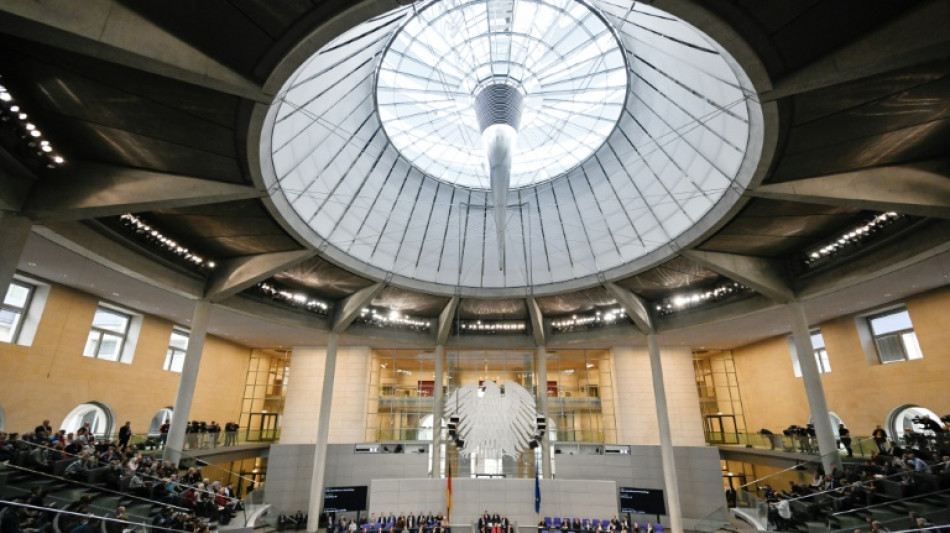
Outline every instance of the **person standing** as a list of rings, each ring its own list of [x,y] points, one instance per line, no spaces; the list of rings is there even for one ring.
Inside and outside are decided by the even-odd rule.
[[[41,424],[37,426],[34,430],[34,434],[37,440],[50,437],[52,434],[52,428],[48,419],[44,419]]]
[[[165,419],[164,423],[160,426],[159,431],[159,439],[160,447],[163,448],[166,446],[167,440],[168,432],[170,428],[170,419]]]
[[[128,446],[132,435],[132,431],[130,425],[130,421],[127,421],[120,429],[118,434],[119,440],[119,448],[125,450]]]
[[[851,445],[852,440],[849,431],[842,422],[839,426],[838,431],[839,438],[846,451],[847,451],[848,457],[853,457],[853,451]]]
[[[888,436],[886,431],[878,424],[875,429],[872,433],[872,437],[877,445],[879,453],[887,453],[886,449],[886,445]]]
[[[212,448],[217,448],[219,440],[221,429],[220,425],[216,421],[212,421],[208,428],[210,444]]]

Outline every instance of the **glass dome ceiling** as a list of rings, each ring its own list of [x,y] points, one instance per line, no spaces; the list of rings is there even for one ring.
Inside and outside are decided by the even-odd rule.
[[[440,294],[483,296],[511,295],[514,288],[539,295],[596,285],[654,266],[699,238],[732,209],[753,176],[761,153],[762,112],[748,77],[724,48],[698,29],[671,14],[627,0],[433,0],[398,7],[342,32],[303,62],[285,82],[265,121],[261,145],[262,173],[273,204],[293,230],[332,262],[395,285]],[[505,85],[525,98],[505,202],[493,196],[483,159],[476,102],[484,87]]]
[[[573,0],[485,0],[460,3],[442,1],[427,5],[398,31],[382,57],[378,71],[376,98],[381,122],[391,142],[413,166],[432,177],[464,187],[490,188],[475,105],[476,95],[490,85],[503,84],[516,88],[524,102],[511,174],[511,188],[518,188],[554,178],[584,161],[606,140],[620,115],[627,92],[627,72],[623,54],[609,26],[589,7]]]

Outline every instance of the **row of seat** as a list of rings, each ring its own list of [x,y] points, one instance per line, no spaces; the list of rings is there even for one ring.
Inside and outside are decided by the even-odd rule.
[[[612,519],[589,519],[585,518],[579,520],[581,527],[580,529],[584,531],[595,531],[600,528],[607,529]],[[568,530],[572,530],[570,526],[572,524],[577,520],[573,518],[567,519],[563,519],[560,517],[549,517],[545,516],[543,520],[545,527],[549,529],[561,529],[566,522]]]

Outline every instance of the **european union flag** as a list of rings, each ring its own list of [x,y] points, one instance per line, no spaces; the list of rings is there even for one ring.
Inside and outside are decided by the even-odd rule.
[[[541,496],[540,484],[537,470],[536,469],[535,482],[535,508],[536,514],[540,514]]]

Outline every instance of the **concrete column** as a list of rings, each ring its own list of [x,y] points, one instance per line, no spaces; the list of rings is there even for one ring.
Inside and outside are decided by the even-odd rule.
[[[339,333],[331,333],[328,338],[320,410],[318,418],[317,436],[309,502],[307,532],[314,533],[318,530],[319,518],[322,510],[325,479],[326,453],[329,433],[329,429],[337,351]]]
[[[190,329],[186,355],[181,374],[163,458],[177,465],[180,461],[184,447],[185,431],[189,421],[191,407],[208,326],[211,308],[211,302],[206,299],[201,299],[196,302]]]
[[[546,350],[544,346],[538,346],[536,359],[537,379],[537,390],[539,411],[546,417],[549,417],[547,406],[547,371]],[[542,476],[546,479],[551,479],[551,472],[550,427],[548,427],[543,436],[541,444],[542,452]]]
[[[9,212],[0,211],[0,249],[2,253],[0,257],[0,303],[4,299],[11,283],[31,229],[32,223],[25,217]]]
[[[432,469],[430,473],[430,477],[439,478],[441,473],[440,467],[441,459],[441,442],[442,420],[444,409],[444,403],[443,388],[445,368],[444,363],[445,356],[443,345],[437,345],[435,352],[434,387],[433,394],[433,427],[432,450]]]
[[[792,331],[792,337],[798,357],[810,410],[812,415],[812,421],[814,425],[823,467],[828,474],[836,467],[841,467],[841,459],[837,448],[835,434],[828,415],[829,411],[815,358],[808,321],[802,302],[798,301],[791,301],[786,306]]]
[[[661,456],[668,508],[667,513],[670,519],[670,532],[675,533],[683,533],[683,528],[678,484],[667,402],[660,351],[655,334],[651,333],[647,335],[657,415],[660,438]]]

